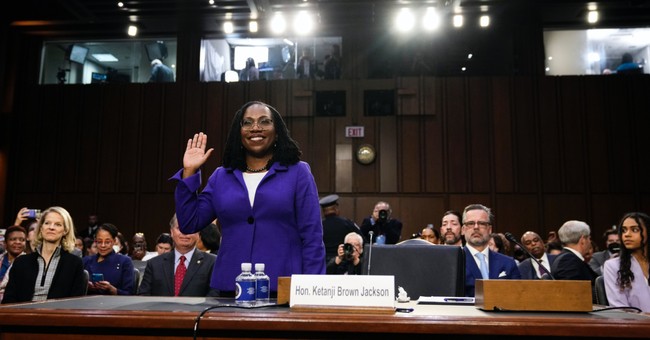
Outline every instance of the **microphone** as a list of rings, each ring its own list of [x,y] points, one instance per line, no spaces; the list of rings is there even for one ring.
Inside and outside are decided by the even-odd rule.
[[[530,253],[528,249],[515,239],[515,237],[509,232],[505,232],[504,234],[507,239],[512,242],[519,246],[527,255],[541,267],[545,269],[552,280],[555,280],[549,269],[542,265],[540,260],[535,257],[532,253]]]
[[[367,275],[370,275],[371,264],[372,254],[372,246],[373,242],[372,241],[374,232],[372,231],[373,230],[369,231],[369,240],[370,238],[368,253],[368,260],[367,271]]]

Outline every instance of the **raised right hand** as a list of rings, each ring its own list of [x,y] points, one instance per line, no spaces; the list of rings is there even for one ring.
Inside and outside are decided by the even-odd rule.
[[[183,159],[183,179],[196,173],[201,166],[205,163],[214,149],[212,147],[206,151],[207,139],[207,135],[201,132],[196,134],[192,138],[188,140]]]

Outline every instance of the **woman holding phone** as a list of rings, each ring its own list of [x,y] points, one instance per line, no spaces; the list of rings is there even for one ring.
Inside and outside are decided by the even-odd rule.
[[[117,227],[109,223],[105,223],[99,226],[95,234],[95,243],[97,246],[97,254],[84,257],[83,262],[84,268],[88,271],[90,278],[88,285],[88,294],[107,295],[132,295],[134,292],[134,267],[130,257],[116,252],[113,247],[118,231]]]
[[[36,230],[35,251],[29,254],[17,257],[10,270],[10,276],[2,303],[37,301],[49,299],[71,297],[84,295],[86,288],[84,284],[83,266],[80,258],[71,253],[75,246],[74,224],[70,215],[64,208],[54,206],[43,211]]]

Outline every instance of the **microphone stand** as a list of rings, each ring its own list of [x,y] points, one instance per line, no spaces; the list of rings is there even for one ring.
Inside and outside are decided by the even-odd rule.
[[[549,269],[542,265],[540,260],[535,257],[532,253],[530,253],[528,249],[515,239],[511,232],[507,232],[504,234],[507,239],[512,242],[519,246],[527,255],[541,267],[545,269],[552,280],[555,280]]]
[[[373,242],[372,241],[374,232],[372,231],[373,230],[369,231],[369,235],[370,243],[369,241],[368,260],[367,271],[367,275],[370,275],[371,264],[372,254],[372,246]]]

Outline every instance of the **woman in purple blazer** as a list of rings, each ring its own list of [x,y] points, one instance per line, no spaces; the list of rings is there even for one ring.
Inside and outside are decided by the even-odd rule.
[[[232,296],[235,290],[235,278],[241,271],[241,262],[265,263],[265,272],[270,278],[272,292],[277,292],[277,277],[295,274],[325,274],[325,253],[317,188],[308,164],[300,160],[301,153],[296,142],[290,137],[287,127],[276,109],[262,102],[249,102],[236,112],[225,147],[223,163],[210,177],[203,191],[199,193],[201,182],[200,168],[215,149],[211,148],[206,151],[207,135],[199,133],[188,140],[183,160],[183,168],[171,178],[178,181],[175,192],[176,211],[181,231],[186,234],[196,232],[209,225],[216,217],[222,228],[222,239],[211,281],[211,287],[219,291],[221,296]]]

